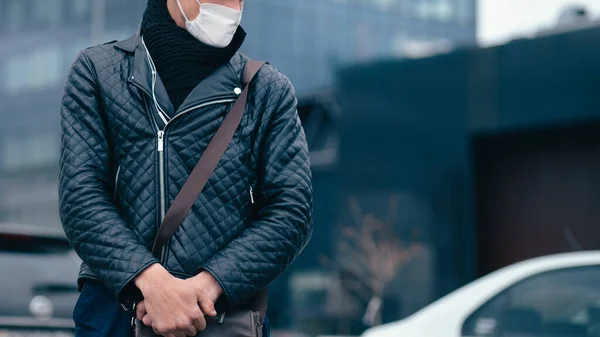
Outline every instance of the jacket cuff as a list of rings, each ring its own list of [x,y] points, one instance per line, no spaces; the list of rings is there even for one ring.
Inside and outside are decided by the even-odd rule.
[[[135,285],[134,280],[138,276],[145,270],[152,265],[160,262],[154,258],[149,261],[141,266],[136,272],[132,273],[128,279],[119,287],[117,288],[116,293],[119,302],[124,306],[130,307],[130,304],[137,303],[143,299],[141,292]]]

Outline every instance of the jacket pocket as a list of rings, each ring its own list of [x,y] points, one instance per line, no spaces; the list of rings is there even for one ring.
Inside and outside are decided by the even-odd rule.
[[[114,182],[113,201],[117,201],[118,192],[119,182],[120,177],[121,165],[119,165],[117,169],[114,181]]]
[[[252,205],[256,204],[255,203],[254,189],[254,185],[252,182],[249,187],[250,200]]]

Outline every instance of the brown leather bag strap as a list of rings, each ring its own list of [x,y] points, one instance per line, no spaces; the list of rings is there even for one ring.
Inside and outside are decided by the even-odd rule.
[[[243,115],[247,101],[249,86],[251,81],[265,62],[259,61],[249,60],[245,66],[243,75],[244,89],[222,123],[198,162],[168,210],[162,222],[157,234],[152,251],[156,257],[160,256],[163,248],[176,231],[202,191],[229,145],[238,127]]]

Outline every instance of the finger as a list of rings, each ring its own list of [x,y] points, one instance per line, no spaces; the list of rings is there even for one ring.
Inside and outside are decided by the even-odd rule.
[[[155,334],[159,336],[170,337],[175,337],[177,336],[170,332],[160,332],[162,331],[155,327],[157,326],[152,325],[152,328]]]
[[[155,331],[155,334],[156,332],[159,336],[170,337],[186,337],[185,334],[181,335],[178,335],[176,332],[172,333],[167,333],[163,335],[162,335],[159,333]]]
[[[207,328],[206,327],[207,324],[203,314],[202,314],[199,309],[199,314],[195,317],[192,318],[192,323],[194,327],[195,327],[197,331],[203,331]]]
[[[152,325],[152,321],[149,315],[148,316],[147,314],[143,316],[142,320],[143,324],[147,326],[151,326]]]
[[[201,311],[206,315],[213,317],[217,315],[213,302],[205,297],[201,297],[203,298],[199,298],[199,303]]]
[[[146,311],[145,305],[144,301],[142,301],[136,305],[136,316],[139,320],[143,320],[142,319],[147,312]]]
[[[186,336],[191,336],[193,337],[197,335],[198,333],[198,332],[197,328],[193,325],[192,325],[186,329],[185,332]]]
[[[169,336],[169,334],[163,334],[165,335],[161,334],[161,333],[156,327],[152,326],[152,328],[155,334],[159,336]]]

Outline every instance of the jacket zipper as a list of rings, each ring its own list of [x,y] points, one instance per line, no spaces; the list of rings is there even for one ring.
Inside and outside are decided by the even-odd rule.
[[[251,203],[253,204],[255,203],[254,198],[254,194],[253,187],[251,184],[249,189],[250,193]]]
[[[159,155],[159,183],[160,205],[161,224],[166,214],[166,193],[164,167],[164,146],[167,127],[175,120],[179,117],[193,110],[199,109],[207,106],[219,104],[230,103],[236,101],[237,97],[235,98],[225,98],[201,103],[186,109],[178,113],[166,123],[163,129],[161,130],[155,118],[151,115],[151,119],[157,131],[157,151]],[[160,261],[162,264],[165,259],[166,248],[170,243],[170,239],[162,249]],[[132,81],[132,84],[141,90],[149,96],[153,96],[136,83]]]
[[[218,100],[212,101],[193,106],[175,115],[169,122],[165,124],[164,128],[161,130],[157,124],[155,120],[153,120],[156,128],[157,128],[157,150],[159,153],[159,179],[160,183],[161,203],[161,222],[164,217],[166,213],[166,198],[164,172],[164,145],[166,134],[166,130],[169,125],[175,120],[179,117],[193,110],[199,109],[207,106],[225,103],[229,103],[235,101],[235,99],[222,99]]]
[[[153,116],[152,120],[157,130],[157,150],[159,154],[159,183],[161,224],[166,214],[166,194],[165,177],[164,154],[164,144],[166,136],[166,129],[171,123],[179,117],[193,110],[199,109],[211,105],[234,102],[237,98],[221,99],[198,104],[182,111],[178,113],[170,119],[165,118],[166,114],[160,107],[156,100],[154,88],[154,83],[156,80],[156,70],[153,61],[142,39],[143,46],[146,50],[148,62],[152,72],[153,80],[153,84],[152,93],[145,92],[153,99],[155,107],[159,116],[163,121],[165,125],[161,130]],[[165,260],[167,248],[170,244],[170,239],[162,249],[160,261],[162,264]],[[132,83],[139,87],[135,82]]]
[[[157,129],[157,150],[159,154],[159,186],[161,223],[166,214],[166,194],[165,177],[164,154],[164,146],[166,135],[166,129],[171,123],[179,117],[191,111],[199,109],[207,106],[234,102],[237,98],[232,98],[230,99],[223,99],[211,101],[193,106],[177,114],[167,122],[162,130],[160,128],[154,119],[153,119],[155,126]],[[170,239],[162,249],[161,256],[161,263],[164,262],[167,248],[170,243]]]
[[[159,156],[159,179],[160,201],[160,210],[161,222],[164,218],[166,213],[166,202],[164,194],[165,187],[164,176],[164,131],[160,130],[157,134],[158,137],[157,148]]]

